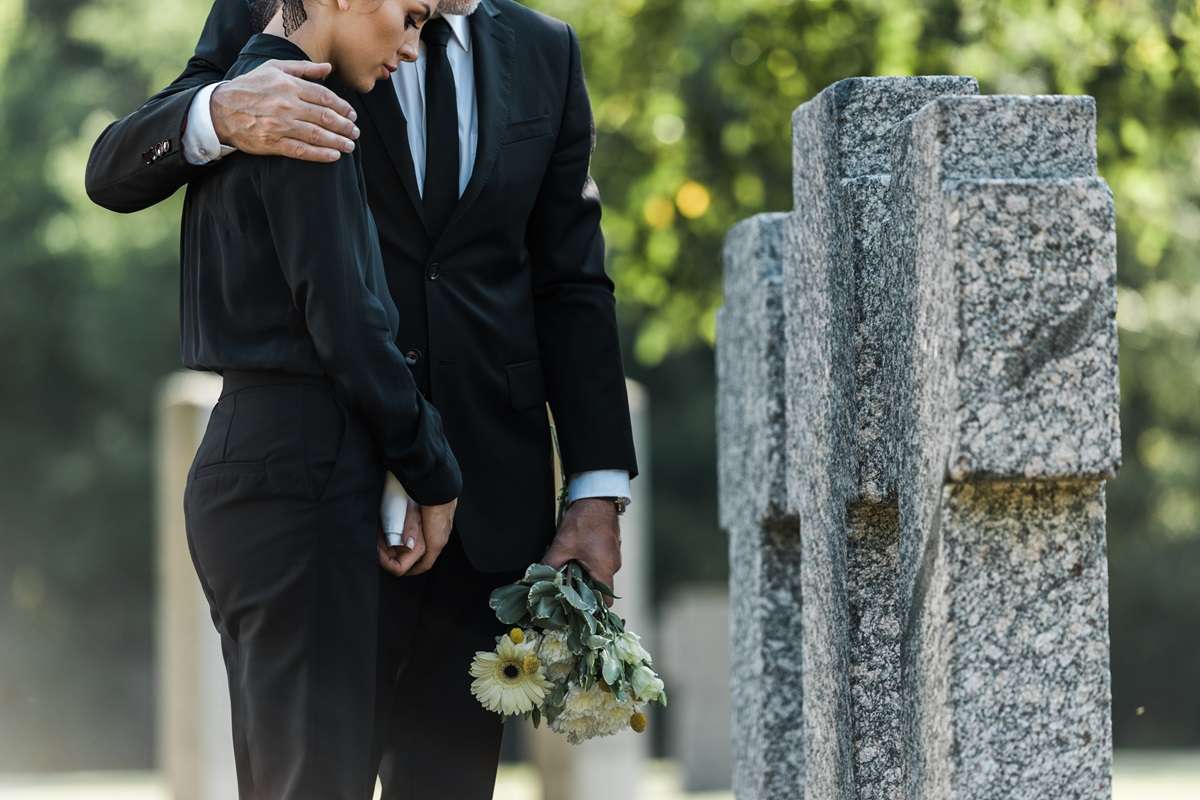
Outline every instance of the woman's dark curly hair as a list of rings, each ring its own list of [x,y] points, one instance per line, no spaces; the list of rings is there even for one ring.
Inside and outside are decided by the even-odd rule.
[[[282,12],[285,35],[289,35],[302,25],[307,18],[303,0],[254,0],[251,11],[252,15],[252,22],[256,30],[261,32],[282,5]]]

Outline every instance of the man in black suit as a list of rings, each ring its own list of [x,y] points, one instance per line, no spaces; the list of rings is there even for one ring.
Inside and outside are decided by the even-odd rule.
[[[486,603],[491,587],[510,580],[534,560],[558,565],[577,558],[595,577],[609,582],[620,565],[619,517],[637,471],[611,282],[605,271],[598,191],[588,172],[595,132],[575,33],[569,25],[507,0],[441,0],[441,11],[467,15],[426,22],[421,55],[348,106],[319,83],[322,66],[274,61],[228,83],[222,77],[254,30],[249,0],[216,0],[189,66],[171,85],[103,132],[93,147],[86,175],[88,195],[100,205],[124,213],[148,207],[205,174],[206,164],[237,149],[324,161],[361,146],[370,204],[379,230],[388,284],[400,313],[400,343],[421,393],[438,408],[464,480],[450,541],[432,543],[408,575],[396,568],[395,551],[381,542],[382,584],[377,747],[386,798],[447,797],[465,800],[492,796],[500,737],[499,717],[483,711],[470,695],[466,667],[475,649],[491,649],[498,625]],[[567,512],[557,530],[547,401],[554,418],[569,491]]]

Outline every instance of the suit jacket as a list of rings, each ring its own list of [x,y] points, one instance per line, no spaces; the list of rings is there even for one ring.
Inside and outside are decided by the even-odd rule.
[[[416,385],[442,414],[445,434],[459,462],[463,480],[455,527],[474,566],[489,571],[516,569],[541,558],[554,533],[554,482],[547,402],[555,420],[565,474],[594,469],[625,469],[638,475],[611,282],[605,270],[599,193],[588,172],[595,134],[576,35],[569,25],[508,0],[483,0],[471,23],[480,136],[472,176],[444,233],[435,239],[427,231],[408,145],[405,120],[390,80],[355,101],[369,202],[377,224],[388,283],[400,315],[398,345],[406,352]],[[253,32],[246,0],[216,0],[192,59],[180,77],[136,111],[106,128],[93,147],[86,174],[88,195],[100,205],[121,212],[140,210],[162,200],[209,167],[186,163],[180,140],[194,92],[223,76]]]

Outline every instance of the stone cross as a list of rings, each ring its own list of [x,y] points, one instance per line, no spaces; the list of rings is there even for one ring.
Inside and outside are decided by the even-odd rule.
[[[730,536],[734,786],[739,799],[1109,798],[1111,743],[1103,480],[1113,476],[1120,462],[1115,327],[1115,227],[1111,194],[1095,167],[1095,109],[1091,97],[980,96],[971,77],[851,78],[826,89],[793,113],[793,211],[755,216],[730,230],[725,247],[725,306],[718,311],[717,357],[720,523]]]

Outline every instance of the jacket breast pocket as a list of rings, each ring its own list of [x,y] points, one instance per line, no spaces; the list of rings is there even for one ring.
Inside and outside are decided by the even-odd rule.
[[[549,113],[513,122],[507,126],[501,136],[500,142],[502,146],[548,135],[552,133],[551,119]]]
[[[511,403],[514,410],[522,410],[542,405],[547,401],[540,359],[533,359],[505,365],[508,386]]]

